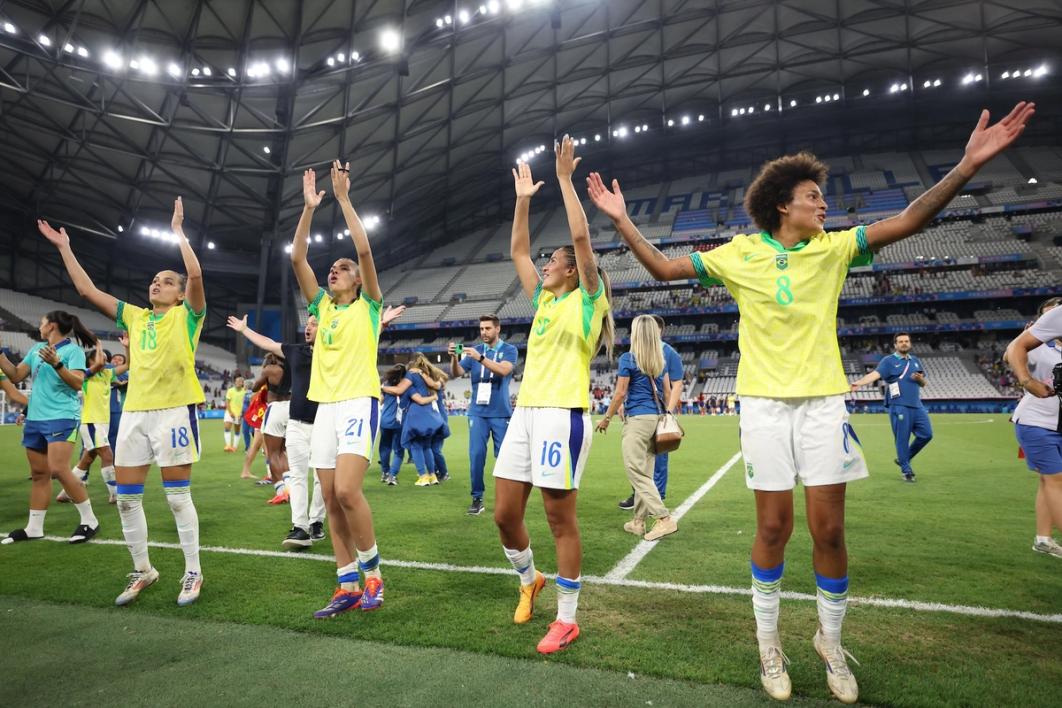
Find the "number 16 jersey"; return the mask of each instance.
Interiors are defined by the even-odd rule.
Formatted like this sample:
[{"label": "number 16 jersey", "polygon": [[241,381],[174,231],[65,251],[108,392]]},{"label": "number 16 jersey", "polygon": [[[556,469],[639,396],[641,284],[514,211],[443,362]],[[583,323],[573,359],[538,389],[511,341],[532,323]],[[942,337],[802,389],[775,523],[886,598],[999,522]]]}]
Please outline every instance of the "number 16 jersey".
[{"label": "number 16 jersey", "polygon": [[195,368],[195,352],[200,336],[206,312],[196,313],[185,303],[177,304],[160,316],[150,310],[119,301],[116,316],[117,326],[129,334],[129,375],[125,411],[140,411],[159,410],[202,403],[205,399]]},{"label": "number 16 jersey", "polygon": [[865,226],[845,231],[821,233],[787,250],[767,233],[736,235],[731,241],[708,252],[693,252],[690,257],[702,286],[724,285],[736,301],[739,311],[738,329],[740,357],[737,379],[737,394],[781,399],[839,395],[849,391],[837,339],[837,308],[842,287],[850,266],[869,264],[872,257],[866,242]]}]

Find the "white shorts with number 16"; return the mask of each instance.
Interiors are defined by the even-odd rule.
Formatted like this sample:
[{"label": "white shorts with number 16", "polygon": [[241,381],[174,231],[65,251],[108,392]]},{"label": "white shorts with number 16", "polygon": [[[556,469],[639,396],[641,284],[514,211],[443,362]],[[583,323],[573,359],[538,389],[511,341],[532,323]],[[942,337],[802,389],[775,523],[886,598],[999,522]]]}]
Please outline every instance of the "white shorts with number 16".
[{"label": "white shorts with number 16", "polygon": [[536,487],[569,490],[578,488],[591,446],[593,430],[589,414],[582,409],[517,407],[513,413],[494,468],[493,476],[531,484]]}]

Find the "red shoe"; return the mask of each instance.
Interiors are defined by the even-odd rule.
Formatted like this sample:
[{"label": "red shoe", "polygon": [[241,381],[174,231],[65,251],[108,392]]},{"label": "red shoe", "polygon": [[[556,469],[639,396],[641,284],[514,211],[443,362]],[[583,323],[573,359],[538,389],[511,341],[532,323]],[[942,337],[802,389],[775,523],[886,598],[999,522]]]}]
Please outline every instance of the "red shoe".
[{"label": "red shoe", "polygon": [[549,625],[549,630],[546,635],[539,643],[537,647],[538,652],[544,654],[550,654],[567,648],[579,635],[580,631],[577,623],[565,623],[557,620]]},{"label": "red shoe", "polygon": [[285,491],[275,495],[272,499],[268,501],[268,504],[275,505],[279,505],[289,503],[289,494]]}]

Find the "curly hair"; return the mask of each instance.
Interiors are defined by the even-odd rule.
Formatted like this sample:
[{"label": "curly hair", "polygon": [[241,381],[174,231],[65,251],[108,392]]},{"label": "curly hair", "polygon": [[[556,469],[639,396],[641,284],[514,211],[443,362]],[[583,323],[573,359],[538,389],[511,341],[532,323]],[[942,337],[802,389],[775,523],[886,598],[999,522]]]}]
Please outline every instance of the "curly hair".
[{"label": "curly hair", "polygon": [[765,163],[756,177],[746,191],[744,205],[746,212],[760,229],[775,234],[781,225],[781,214],[776,207],[792,200],[794,190],[799,183],[808,180],[824,186],[828,173],[828,167],[810,152],[801,152],[794,155],[785,156]]}]

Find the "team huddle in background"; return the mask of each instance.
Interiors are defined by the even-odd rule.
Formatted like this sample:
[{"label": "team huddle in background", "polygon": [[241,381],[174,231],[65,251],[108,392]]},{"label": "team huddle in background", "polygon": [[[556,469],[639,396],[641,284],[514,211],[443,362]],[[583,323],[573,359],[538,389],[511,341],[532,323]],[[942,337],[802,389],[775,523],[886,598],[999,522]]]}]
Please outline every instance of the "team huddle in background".
[{"label": "team huddle in background", "polygon": [[[480,320],[481,344],[450,347],[449,372],[419,356],[379,377],[377,353],[381,329],[402,310],[385,308],[368,236],[349,198],[350,167],[335,160],[330,171],[332,194],[350,231],[355,253],[332,264],[322,286],[306,258],[313,213],[325,198],[311,169],[303,174],[304,208],[291,243],[291,263],[310,315],[300,342],[277,343],[233,316],[228,325],[268,354],[258,386],[267,390],[261,435],[278,498],[291,503],[292,526],[283,546],[300,549],[323,537],[326,518],[336,564],[336,587],[315,618],[383,608],[384,586],[373,516],[362,488],[379,438],[382,482],[394,484],[406,449],[417,467],[417,486],[432,486],[448,475],[442,442],[450,433],[443,399],[447,378],[470,375],[469,454],[473,516],[484,511],[486,447],[494,440],[494,517],[504,554],[520,579],[514,623],[530,623],[547,578],[536,565],[524,517],[530,493],[538,488],[556,549],[557,614],[536,649],[544,655],[563,650],[577,639],[583,549],[577,515],[578,490],[592,444],[590,360],[603,349],[611,360],[615,341],[609,276],[598,265],[574,176],[580,166],[573,141],[566,136],[556,144],[556,177],[572,238],[537,268],[530,250],[530,203],[546,183],[535,181],[526,162],[513,169],[515,204],[510,253],[520,284],[534,309],[520,391],[512,408],[507,388],[517,362],[516,348],[500,339],[500,321],[489,313]],[[933,435],[917,394],[926,377],[906,337],[876,371],[850,386],[844,373],[837,338],[837,303],[850,266],[870,263],[877,250],[921,231],[983,166],[1018,138],[1035,109],[1024,101],[993,126],[984,110],[956,168],[894,217],[843,231],[825,232],[827,167],[808,152],[768,161],[746,191],[745,208],[761,231],[737,236],[716,249],[669,259],[643,237],[628,215],[620,185],[592,171],[586,179],[587,194],[654,279],[725,286],[738,305],[740,430],[746,485],[755,494],[757,526],[751,552],[752,597],[762,686],[773,699],[788,700],[792,688],[778,625],[785,548],[794,527],[793,493],[802,483],[813,550],[819,627],[812,640],[833,694],[846,704],[858,700],[858,685],[841,642],[849,585],[844,523],[846,485],[869,473],[844,400],[851,389],[884,378],[902,475],[914,482],[911,460]],[[198,519],[191,494],[191,471],[202,450],[196,408],[205,399],[195,371],[195,354],[207,307],[201,267],[183,232],[183,204],[176,199],[171,226],[180,243],[184,274],[163,270],[150,282],[146,309],[99,291],[73,254],[67,233],[41,221],[38,229],[57,249],[78,293],[125,332],[127,352],[110,365],[91,332],[65,312],[48,313],[39,324],[42,340],[17,366],[0,355],[0,368],[11,381],[33,378],[23,440],[33,478],[28,525],[9,534],[4,544],[41,538],[54,477],[81,515],[70,543],[88,542],[100,527],[82,483],[69,464],[79,430],[87,453],[75,469],[83,471],[99,455],[134,566],[115,604],[126,605],[160,578],[149,558],[143,496],[149,466],[158,465],[186,563],[177,604],[195,603],[203,587]],[[622,456],[632,491],[633,518],[623,528],[650,543],[678,532],[678,524],[665,504],[656,441],[672,431],[666,419],[681,406],[681,363],[663,340],[663,322],[643,314],[632,323],[630,352],[621,355],[614,397],[596,429],[604,433],[623,408]],[[1018,427],[1025,447],[1035,449],[1051,525],[1062,526],[1062,444]],[[1039,323],[1013,344],[1007,356],[1031,398],[1053,399],[1055,393],[1040,382],[1044,364],[1027,354],[1062,333]],[[111,416],[111,383],[129,371],[120,422]],[[236,419],[227,401],[225,448],[235,449]],[[1026,428],[1044,423],[1029,403],[1022,415]],[[95,349],[89,360],[72,339]]]}]

